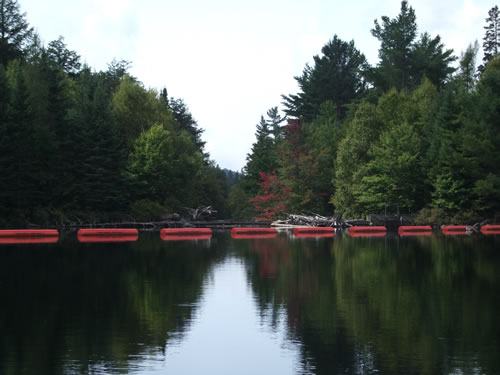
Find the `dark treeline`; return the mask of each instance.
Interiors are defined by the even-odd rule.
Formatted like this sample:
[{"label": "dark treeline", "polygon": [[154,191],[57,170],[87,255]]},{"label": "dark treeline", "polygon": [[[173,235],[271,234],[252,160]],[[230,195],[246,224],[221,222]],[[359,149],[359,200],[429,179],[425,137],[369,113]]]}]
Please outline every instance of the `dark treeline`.
[{"label": "dark treeline", "polygon": [[16,0],[2,0],[0,7],[0,225],[14,225],[30,223],[57,223],[101,220],[153,220],[166,213],[200,205],[214,205],[222,217],[230,215],[226,203],[231,179],[226,178],[227,171],[223,171],[210,160],[201,137],[202,131],[182,99],[169,97],[165,88],[159,92],[146,88],[128,72],[129,61],[112,61],[107,70],[97,72],[82,64],[80,56],[65,45],[63,37],[44,45],[28,23]]},{"label": "dark treeline", "polygon": [[252,216],[273,219],[286,212],[312,212],[330,215],[334,210],[350,217],[382,212],[419,213],[419,220],[436,223],[440,221],[459,222],[498,217],[500,210],[500,19],[497,5],[489,11],[483,40],[484,60],[476,71],[476,64],[479,42],[472,42],[458,58],[441,41],[440,37],[418,32],[415,10],[404,0],[396,18],[385,16],[375,21],[371,33],[380,44],[378,64],[372,67],[352,41],[346,42],[335,35],[296,79],[300,90],[296,94],[283,95],[284,120],[275,107],[257,124],[256,141],[248,155],[243,177],[232,190],[230,198],[236,218]]}]

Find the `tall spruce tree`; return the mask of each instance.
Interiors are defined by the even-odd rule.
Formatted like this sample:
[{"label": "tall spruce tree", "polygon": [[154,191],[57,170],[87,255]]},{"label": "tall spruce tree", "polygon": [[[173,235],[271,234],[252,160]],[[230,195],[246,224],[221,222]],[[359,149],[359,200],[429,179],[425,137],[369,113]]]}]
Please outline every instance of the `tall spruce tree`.
[{"label": "tall spruce tree", "polygon": [[375,71],[374,80],[375,86],[381,88],[386,91],[394,87],[398,89],[404,89],[409,87],[411,74],[410,70],[412,65],[412,45],[417,35],[417,28],[415,11],[406,0],[401,2],[401,7],[399,15],[395,18],[391,20],[387,15],[381,18],[383,24],[379,24],[378,20],[374,21],[375,26],[371,31],[372,35],[380,41],[381,45],[379,52],[380,61]]},{"label": "tall spruce tree", "polygon": [[274,139],[271,137],[272,129],[262,115],[260,121],[256,127],[256,141],[252,146],[251,153],[247,155],[247,163],[245,167],[246,176],[255,184],[255,190],[257,190],[257,184],[259,181],[259,177],[261,172],[269,173],[276,169],[278,165],[277,165],[275,145]]},{"label": "tall spruce tree", "polygon": [[480,74],[484,72],[486,65],[492,58],[499,54],[500,50],[500,14],[498,6],[494,6],[489,10],[488,15],[486,19],[487,25],[483,27],[486,30],[483,39],[483,50],[484,54],[483,59],[483,64],[478,67]]},{"label": "tall spruce tree", "polygon": [[[204,147],[206,142],[203,141],[201,137],[204,131],[203,129],[199,128],[197,122],[192,115],[188,108],[183,99],[177,99],[172,97],[167,100],[167,104],[172,111],[175,119],[179,125],[180,129],[187,131],[191,135],[193,139],[200,151],[200,152],[204,153]],[[166,100],[161,98],[163,94],[161,92],[160,96],[161,102]],[[207,158],[208,160],[208,155],[205,155]]]},{"label": "tall spruce tree", "polygon": [[27,15],[20,12],[20,7],[17,0],[0,0],[0,63],[6,66],[8,62],[16,58],[22,57],[25,49],[30,38],[33,33],[33,28],[30,28],[28,23],[25,18]]},{"label": "tall spruce tree", "polygon": [[417,28],[415,11],[406,1],[402,1],[399,15],[393,19],[383,15],[381,24],[375,19],[375,26],[371,31],[373,36],[377,38],[381,44],[379,51],[380,63],[370,72],[369,77],[373,82],[375,87],[384,92],[393,88],[400,89],[411,89],[418,86],[426,76],[438,89],[455,70],[450,64],[456,60],[452,50],[444,48],[439,35],[433,38],[427,33],[421,34],[420,39],[416,41],[417,35]]},{"label": "tall spruce tree", "polygon": [[306,122],[312,121],[319,114],[321,105],[328,100],[336,105],[337,119],[343,120],[347,111],[346,106],[363,95],[366,89],[366,84],[363,73],[369,68],[365,57],[355,46],[354,41],[346,42],[334,35],[333,39],[323,46],[321,56],[314,56],[314,66],[306,65],[301,77],[295,77],[300,89],[299,93],[282,96],[286,114],[294,117],[301,118]]}]

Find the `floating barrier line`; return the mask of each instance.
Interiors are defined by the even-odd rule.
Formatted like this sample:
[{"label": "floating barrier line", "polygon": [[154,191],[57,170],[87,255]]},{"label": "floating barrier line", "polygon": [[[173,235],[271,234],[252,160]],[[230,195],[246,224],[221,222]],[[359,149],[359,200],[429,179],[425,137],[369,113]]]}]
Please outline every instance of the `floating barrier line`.
[{"label": "floating barrier line", "polygon": [[212,234],[195,234],[171,235],[167,235],[161,234],[160,236],[161,240],[168,241],[180,241],[201,240],[209,240],[212,238]]},{"label": "floating barrier line", "polygon": [[0,238],[15,238],[36,237],[58,237],[59,235],[58,230],[36,229],[23,229],[21,230],[0,230]]},{"label": "floating barrier line", "polygon": [[160,236],[185,236],[208,235],[212,236],[212,229],[210,228],[163,228],[160,232]]},{"label": "floating barrier line", "polygon": [[483,225],[481,228],[481,233],[482,233],[486,235],[496,235],[500,234],[500,225]]},{"label": "floating barrier line", "polygon": [[91,236],[96,237],[100,236],[105,237],[121,237],[130,236],[134,237],[139,235],[138,229],[130,229],[104,228],[99,229],[78,229],[78,238],[82,237]]},{"label": "floating barrier line", "polygon": [[353,226],[349,228],[349,232],[351,233],[360,232],[386,232],[387,230],[388,229],[384,226]]},{"label": "floating barrier line", "polygon": [[349,236],[352,237],[385,237],[387,233],[386,231],[382,231],[376,232],[378,231],[366,232],[367,231],[363,232],[359,231],[360,232],[349,232]]},{"label": "floating barrier line", "polygon": [[293,228],[293,233],[296,234],[301,233],[306,234],[310,234],[331,233],[335,233],[335,232],[334,228],[330,227],[295,227],[297,228]]}]

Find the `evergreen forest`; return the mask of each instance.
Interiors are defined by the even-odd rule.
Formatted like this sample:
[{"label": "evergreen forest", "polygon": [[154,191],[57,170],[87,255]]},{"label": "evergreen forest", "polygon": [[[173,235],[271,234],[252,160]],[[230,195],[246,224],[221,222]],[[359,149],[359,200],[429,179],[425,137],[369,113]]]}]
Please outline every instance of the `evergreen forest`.
[{"label": "evergreen forest", "polygon": [[296,78],[299,91],[282,96],[282,112],[276,107],[269,109],[256,125],[256,139],[241,173],[220,169],[205,149],[202,130],[183,99],[169,96],[166,88],[156,89],[146,88],[137,77],[130,75],[130,61],[113,60],[104,71],[96,71],[82,62],[81,56],[67,46],[63,37],[45,44],[27,21],[17,0],[0,0],[0,226],[94,222],[129,220],[142,221],[159,220],[163,215],[205,205],[214,206],[220,218],[273,220],[288,213],[312,212],[324,215],[342,213],[344,217],[361,217],[369,213],[398,212],[412,214],[429,223],[442,221],[465,222],[500,216],[500,15],[496,5],[485,16],[482,62],[477,61],[481,43],[473,41],[457,56],[442,43],[440,36],[418,31],[416,12],[407,1],[402,1],[399,14],[381,17],[374,21],[371,33],[380,46],[378,63],[372,67],[353,41],[343,41],[335,34]]}]

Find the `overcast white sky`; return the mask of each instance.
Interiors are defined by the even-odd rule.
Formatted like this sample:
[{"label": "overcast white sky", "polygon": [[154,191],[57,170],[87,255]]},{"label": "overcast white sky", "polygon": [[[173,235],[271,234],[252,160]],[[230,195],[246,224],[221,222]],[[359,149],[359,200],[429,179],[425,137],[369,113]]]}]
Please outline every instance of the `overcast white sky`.
[{"label": "overcast white sky", "polygon": [[[374,20],[386,15],[394,19],[400,10],[400,1],[336,0],[210,0],[18,0],[22,11],[27,13],[27,20],[38,32],[45,43],[63,36],[69,49],[75,50],[94,70],[105,70],[113,58],[132,61],[131,73],[144,83],[145,87],[159,89],[166,87],[170,96],[184,99],[198,123],[205,131],[204,136],[210,156],[223,168],[241,170],[254,139],[255,126],[269,108],[281,105],[281,94],[295,93],[297,88],[294,76],[300,75],[306,63],[312,61],[313,55],[320,54],[321,47],[336,34],[345,41],[354,40],[357,48],[362,51],[373,65],[377,64],[378,42],[370,33]],[[458,57],[468,44],[477,39],[481,45],[488,10],[499,3],[491,0],[414,0],[408,2],[416,11],[419,33],[428,32],[433,36],[439,34],[447,48],[453,48]]]}]

